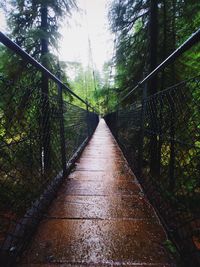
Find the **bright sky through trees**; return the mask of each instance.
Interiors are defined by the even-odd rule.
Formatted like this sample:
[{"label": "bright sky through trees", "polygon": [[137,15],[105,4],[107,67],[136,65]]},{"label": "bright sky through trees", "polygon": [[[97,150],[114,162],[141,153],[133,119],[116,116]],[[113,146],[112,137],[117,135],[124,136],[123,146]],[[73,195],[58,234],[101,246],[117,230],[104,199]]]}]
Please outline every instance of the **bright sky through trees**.
[{"label": "bright sky through trees", "polygon": [[[104,63],[105,62],[112,58],[113,44],[113,37],[110,32],[108,28],[108,16],[107,16],[110,0],[77,0],[77,5],[80,11],[73,11],[72,16],[67,23],[67,19],[63,21],[60,30],[62,37],[59,43],[59,59],[63,61],[76,61],[80,62],[85,66],[91,63],[91,52],[89,55],[89,46],[88,37],[91,42],[91,48],[93,61],[94,65],[100,72]],[[0,10],[0,27],[3,32],[7,32],[6,31],[5,17]]]},{"label": "bright sky through trees", "polygon": [[107,15],[109,0],[78,0],[77,2],[78,6],[81,10],[78,12],[74,12],[72,18],[69,23],[71,27],[69,27],[64,23],[61,32],[63,36],[61,43],[60,52],[60,59],[62,60],[81,61],[85,65],[87,65],[90,58],[89,51],[88,38],[90,38],[91,43],[91,47],[93,59],[95,66],[100,70],[104,62],[110,59],[112,55],[113,45],[113,38],[110,33],[108,27],[108,20]]}]

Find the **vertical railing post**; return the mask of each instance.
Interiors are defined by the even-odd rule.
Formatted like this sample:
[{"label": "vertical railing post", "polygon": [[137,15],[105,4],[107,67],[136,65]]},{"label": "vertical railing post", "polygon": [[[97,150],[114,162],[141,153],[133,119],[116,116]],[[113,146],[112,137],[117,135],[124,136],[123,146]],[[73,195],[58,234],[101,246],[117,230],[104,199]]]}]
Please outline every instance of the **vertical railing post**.
[{"label": "vertical railing post", "polygon": [[40,109],[41,115],[40,119],[41,127],[41,165],[42,175],[48,175],[50,171],[51,165],[51,142],[50,121],[51,117],[50,112],[51,112],[50,108],[49,97],[49,90],[48,83],[49,81],[47,75],[43,74],[42,73],[41,88],[41,107],[40,105],[41,111]]},{"label": "vertical railing post", "polygon": [[86,100],[86,115],[87,129],[87,134],[89,139],[90,133],[90,123],[89,119],[90,121],[89,114],[89,110],[88,103]]},{"label": "vertical railing post", "polygon": [[91,126],[92,124],[92,131],[93,133],[95,126],[96,128],[97,122],[97,115],[95,110],[93,107],[92,121]]},{"label": "vertical railing post", "polygon": [[[63,176],[66,175],[66,147],[65,136],[64,121],[64,117],[63,100],[63,92],[62,87],[59,83],[58,86],[58,98],[60,121],[60,145],[62,162]],[[60,79],[60,73],[59,71],[58,76]]]},{"label": "vertical railing post", "polygon": [[[174,173],[175,171],[175,139],[175,115],[176,117],[175,110],[174,93],[176,92],[172,91],[173,92],[169,99],[170,113],[170,151],[169,170],[169,189],[170,191],[174,191],[176,182]],[[176,82],[176,70],[174,62],[172,64],[172,76],[173,84],[177,83]],[[174,39],[174,42],[175,44],[175,40]],[[175,36],[173,37],[175,38]]]},{"label": "vertical railing post", "polygon": [[162,134],[163,136],[163,129],[162,131],[164,121],[163,120],[163,102],[162,98],[159,98],[159,106],[158,123],[158,131],[159,133],[158,138],[159,136],[158,140],[158,144],[157,157],[157,172],[158,176],[160,176],[161,170],[162,153],[162,147],[163,139]]},{"label": "vertical railing post", "polygon": [[159,128],[158,130],[158,120],[157,99],[156,97],[152,97],[151,102],[151,108],[152,108],[150,112],[151,112],[150,121],[150,131],[151,129],[150,138],[150,172],[151,176],[155,178],[156,177],[158,176],[158,168],[157,164],[158,160],[158,140],[157,140]]},{"label": "vertical railing post", "polygon": [[143,157],[144,141],[145,122],[145,120],[146,105],[147,91],[147,83],[145,83],[142,89],[142,105],[141,109],[140,122],[139,141],[138,158],[138,177],[141,178],[142,174],[143,161]]},{"label": "vertical railing post", "polygon": [[175,187],[175,177],[174,173],[175,169],[175,144],[174,140],[175,136],[175,109],[173,100],[172,99],[170,104],[171,108],[170,114],[171,112],[170,119],[170,152],[169,169],[169,190],[173,191]]},{"label": "vertical railing post", "polygon": [[114,127],[115,131],[115,137],[118,142],[118,125],[119,113],[119,109],[118,107],[115,113],[115,123]]}]

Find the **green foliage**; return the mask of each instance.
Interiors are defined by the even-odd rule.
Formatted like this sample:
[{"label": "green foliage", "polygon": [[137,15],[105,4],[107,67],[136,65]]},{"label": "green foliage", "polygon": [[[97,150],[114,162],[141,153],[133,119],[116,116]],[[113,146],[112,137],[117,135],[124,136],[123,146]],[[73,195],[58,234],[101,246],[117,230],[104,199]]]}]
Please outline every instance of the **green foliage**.
[{"label": "green foliage", "polygon": [[[117,132],[117,137],[124,153],[127,157],[135,172],[139,169],[138,176],[152,201],[156,205],[168,228],[173,229],[172,233],[177,243],[184,252],[190,249],[196,252],[194,245],[194,237],[198,239],[196,246],[199,251],[199,235],[192,236],[197,227],[195,220],[198,222],[200,194],[199,172],[200,168],[199,133],[200,124],[199,103],[200,97],[199,88],[200,62],[199,43],[190,49],[157,75],[154,92],[151,87],[151,82],[146,83],[147,95],[144,118],[144,137],[142,146],[139,141],[143,132],[141,128],[141,110],[142,90],[137,90],[126,100],[127,108],[122,108],[118,114],[117,124],[115,126],[115,113],[107,116],[112,129]],[[194,32],[199,29],[200,21],[200,2],[193,0],[164,0],[160,1],[152,0],[126,0],[122,1],[113,1],[110,10],[110,22],[111,28],[116,37],[116,49],[115,60],[116,68],[115,85],[119,93],[117,95],[119,100],[134,88],[136,84],[154,68],[152,62],[152,4],[157,3],[157,9],[158,13],[156,26],[157,36],[153,42],[156,48],[153,59],[159,64],[187,39]],[[181,266],[176,248],[171,241],[167,240],[164,244],[167,250],[177,257],[177,265]],[[178,82],[179,86],[171,87]],[[158,95],[150,96],[157,91]],[[181,244],[183,239],[187,244]],[[184,230],[179,232],[180,228]]]},{"label": "green foliage", "polygon": [[[149,47],[150,43],[150,33],[149,29],[150,21],[150,15],[151,1],[129,0],[123,1],[113,1],[111,5],[109,14],[111,30],[116,36],[116,42],[117,42],[115,59],[116,65],[116,75],[115,80],[119,93],[119,99],[128,92],[149,72],[150,56],[150,51]],[[192,33],[198,29],[200,22],[200,2],[195,0],[189,1],[186,0],[182,1],[177,0],[173,1],[166,0],[158,1],[158,40],[157,44],[158,48],[157,61],[158,64],[162,62],[165,58],[188,38]],[[185,54],[180,59],[175,62],[174,67],[172,65],[166,69],[158,78],[158,91],[162,88],[189,77],[194,76],[194,70],[197,75],[199,68],[199,60],[198,45]],[[139,96],[135,95],[127,101],[131,101]]]},{"label": "green foliage", "polygon": [[116,60],[116,75],[115,79],[116,85],[119,91],[119,97],[123,96],[127,92],[131,90],[134,86],[142,77],[144,70],[145,62],[146,58],[147,42],[147,28],[148,10],[148,6],[147,1],[139,1],[128,0],[124,1],[113,1],[110,10],[109,15],[112,32],[116,34],[116,40],[117,44],[115,62]]},{"label": "green foliage", "polygon": [[[1,154],[0,162],[1,166],[0,173],[0,184],[1,210],[11,210],[21,215],[41,193],[49,182],[61,169],[60,165],[61,159],[55,154],[59,149],[59,140],[57,136],[59,129],[59,120],[52,121],[51,126],[52,133],[50,142],[52,157],[58,159],[59,165],[55,160],[52,164],[55,173],[50,173],[45,178],[42,172],[42,164],[41,153],[42,149],[41,138],[41,107],[42,103],[41,99],[41,80],[42,74],[32,66],[28,64],[13,52],[0,44],[0,87],[1,91],[0,110],[0,132]],[[36,59],[40,61],[45,59],[49,69],[57,75],[58,69],[58,60],[53,51],[58,47],[58,37],[60,36],[58,31],[59,25],[65,15],[69,15],[72,8],[76,7],[74,0],[59,0],[55,1],[47,0],[18,0],[16,1],[8,1],[7,16],[9,28],[9,33],[12,39]],[[47,27],[43,29],[41,25],[42,21],[41,9],[44,5],[47,9]],[[49,97],[57,95],[58,86],[49,80]],[[68,82],[64,71],[64,63],[59,62],[61,79],[65,82]],[[42,39],[46,40],[50,52],[42,55]],[[52,102],[51,111],[58,109],[58,102],[55,107]],[[70,100],[70,96],[65,98]]]},{"label": "green foliage", "polygon": [[[87,101],[93,106],[98,107],[96,108],[101,109],[101,105],[99,97],[101,93],[103,84],[102,78],[98,70],[94,70],[90,67],[88,65],[85,69],[80,62],[67,62],[67,69],[70,74],[69,84],[73,91],[83,99]],[[80,106],[81,102],[75,99],[74,99],[73,103],[74,103]]]},{"label": "green foliage", "polygon": [[[54,50],[58,48],[60,34],[59,33],[59,29],[60,23],[66,15],[70,16],[72,8],[76,8],[75,0],[35,0],[27,1],[29,0],[19,0],[15,1],[11,0],[7,4],[8,6],[6,15],[9,28],[9,32],[11,39],[28,52],[32,56],[39,61],[43,63],[45,62],[45,66],[51,71],[56,74],[58,70],[58,58],[54,55]],[[16,80],[20,80],[21,74],[26,68],[25,62],[3,47],[0,47],[0,57],[1,61],[0,65],[0,69],[8,79]],[[42,26],[42,9],[44,6],[47,10],[47,22],[45,27]],[[44,55],[42,51],[42,40],[45,40],[48,48]],[[60,62],[62,77],[66,82],[66,75],[64,75],[64,65]]]},{"label": "green foliage", "polygon": [[[60,22],[61,22],[66,14],[70,15],[72,8],[76,7],[75,0],[38,0],[34,1],[22,0],[13,1],[11,0],[10,3],[11,8],[9,9],[8,18],[8,23],[10,27],[12,36],[21,47],[25,48],[27,52],[33,54],[34,57],[39,56],[41,51],[40,44],[41,38],[47,39],[51,47],[58,48],[58,39],[60,36],[58,30]],[[47,29],[42,29],[41,24],[41,9],[43,6],[47,7],[48,13],[48,18]]]},{"label": "green foliage", "polygon": [[168,239],[164,241],[164,245],[170,253],[175,254],[177,253],[177,250],[174,244]]}]

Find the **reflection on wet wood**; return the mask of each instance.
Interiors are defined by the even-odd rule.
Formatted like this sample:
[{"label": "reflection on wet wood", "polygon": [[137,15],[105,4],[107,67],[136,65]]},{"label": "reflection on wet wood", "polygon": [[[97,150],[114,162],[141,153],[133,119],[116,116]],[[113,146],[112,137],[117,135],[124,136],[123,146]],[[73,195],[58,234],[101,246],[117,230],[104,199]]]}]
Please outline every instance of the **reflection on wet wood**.
[{"label": "reflection on wet wood", "polygon": [[19,266],[26,266],[43,267],[52,266],[124,266],[155,266],[159,267],[170,266],[174,266],[165,249],[163,243],[166,239],[165,233],[153,209],[145,197],[140,186],[128,166],[119,148],[105,123],[102,119],[94,135],[89,144],[78,161],[75,169],[65,181],[52,205],[44,217],[31,244],[25,254]]}]

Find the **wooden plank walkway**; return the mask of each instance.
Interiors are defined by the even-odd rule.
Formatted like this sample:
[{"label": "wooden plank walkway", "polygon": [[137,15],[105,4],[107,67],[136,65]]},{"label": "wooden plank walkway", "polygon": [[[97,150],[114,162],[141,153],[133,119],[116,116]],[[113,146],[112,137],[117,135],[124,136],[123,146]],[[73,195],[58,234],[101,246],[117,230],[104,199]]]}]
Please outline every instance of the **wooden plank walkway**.
[{"label": "wooden plank walkway", "polygon": [[42,221],[33,240],[28,249],[25,253],[19,266],[50,267],[63,266],[123,266],[168,267],[173,265],[166,252],[163,243],[166,239],[165,233],[154,211],[143,194],[142,190],[127,164],[119,148],[104,121],[102,119],[94,135],[77,163],[76,168],[65,181],[52,205]]}]

